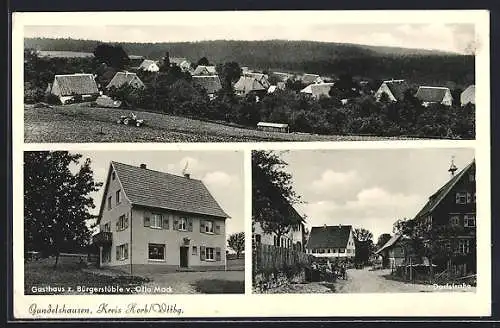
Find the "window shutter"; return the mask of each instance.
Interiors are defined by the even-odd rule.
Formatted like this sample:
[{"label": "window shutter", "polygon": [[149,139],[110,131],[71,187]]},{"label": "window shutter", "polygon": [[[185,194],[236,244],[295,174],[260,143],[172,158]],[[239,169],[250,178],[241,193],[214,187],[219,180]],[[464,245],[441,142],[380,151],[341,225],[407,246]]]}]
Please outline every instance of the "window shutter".
[{"label": "window shutter", "polygon": [[205,224],[204,220],[200,220],[200,232],[205,232]]},{"label": "window shutter", "polygon": [[205,246],[201,246],[199,247],[200,249],[200,259],[201,261],[205,261]]},{"label": "window shutter", "polygon": [[179,226],[178,228],[179,223],[177,219],[174,219],[173,224],[173,230],[179,230]]},{"label": "window shutter", "polygon": [[149,214],[145,214],[144,219],[144,227],[150,227],[150,219]]},{"label": "window shutter", "polygon": [[119,222],[119,218],[116,222],[116,231],[120,231]]},{"label": "window shutter", "polygon": [[471,193],[467,193],[467,203],[471,203],[472,201],[472,197]]},{"label": "window shutter", "polygon": [[216,247],[215,249],[216,253],[216,261],[221,261],[221,249],[220,247]]},{"label": "window shutter", "polygon": [[119,246],[116,246],[116,260],[119,260],[120,256],[119,258]]},{"label": "window shutter", "polygon": [[128,259],[128,244],[125,244],[124,247],[124,258],[127,259]]},{"label": "window shutter", "polygon": [[188,227],[187,227],[189,232],[192,232],[193,230],[193,219],[191,218],[186,219],[188,220]]},{"label": "window shutter", "polygon": [[162,219],[162,228],[168,230],[169,228],[169,220],[168,216],[163,216]]},{"label": "window shutter", "polygon": [[220,234],[221,226],[220,225],[216,225],[215,228],[215,234]]}]

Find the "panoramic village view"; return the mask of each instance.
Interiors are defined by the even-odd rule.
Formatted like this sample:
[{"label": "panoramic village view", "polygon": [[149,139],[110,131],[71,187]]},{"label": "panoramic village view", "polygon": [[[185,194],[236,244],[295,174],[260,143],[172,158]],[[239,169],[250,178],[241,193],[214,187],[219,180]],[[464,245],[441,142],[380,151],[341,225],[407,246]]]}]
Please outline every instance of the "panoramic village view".
[{"label": "panoramic village view", "polygon": [[[244,241],[242,172],[243,168],[242,154],[238,152],[100,152],[30,151],[24,153],[25,197],[24,263],[25,294],[33,295],[74,294],[182,294],[244,293]],[[219,166],[222,159],[224,167]]]},{"label": "panoramic village view", "polygon": [[[267,31],[252,38],[238,39],[238,35],[231,35],[231,28],[224,29],[225,39],[215,39],[221,32],[216,30],[210,40],[212,27],[206,27],[207,36],[201,38],[187,26],[143,27],[71,27],[29,26],[25,28],[24,51],[24,113],[26,142],[191,142],[244,141],[319,141],[434,138],[475,139],[475,85],[474,26],[465,24],[433,26],[421,25],[368,25],[328,25],[329,40],[319,39],[317,35],[325,34],[325,26],[310,26],[312,33],[310,40],[291,35],[294,30],[285,36]],[[379,42],[375,45],[364,45],[359,37],[383,29],[380,33],[401,40],[412,38],[412,49]],[[177,32],[189,35],[184,42],[170,41]],[[138,41],[126,35],[142,35],[147,41]],[[435,28],[447,31],[441,35],[436,33]],[[259,29],[249,26],[249,33]],[[120,29],[131,33],[116,32]]]},{"label": "panoramic village view", "polygon": [[475,292],[476,280],[476,201],[475,162],[473,149],[381,149],[375,150],[328,150],[254,151],[252,157],[252,232],[253,293],[363,293],[408,292]]}]

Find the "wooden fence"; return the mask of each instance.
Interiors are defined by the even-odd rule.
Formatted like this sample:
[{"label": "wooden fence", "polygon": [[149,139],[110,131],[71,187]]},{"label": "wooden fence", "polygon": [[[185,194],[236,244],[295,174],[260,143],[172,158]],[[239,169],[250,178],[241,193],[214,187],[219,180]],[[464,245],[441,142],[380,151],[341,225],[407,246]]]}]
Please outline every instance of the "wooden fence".
[{"label": "wooden fence", "polygon": [[306,265],[311,263],[311,256],[305,253],[288,248],[284,248],[271,245],[260,244],[254,246],[253,262],[254,270],[258,272],[272,270],[280,271],[288,267],[292,267],[298,265]]}]

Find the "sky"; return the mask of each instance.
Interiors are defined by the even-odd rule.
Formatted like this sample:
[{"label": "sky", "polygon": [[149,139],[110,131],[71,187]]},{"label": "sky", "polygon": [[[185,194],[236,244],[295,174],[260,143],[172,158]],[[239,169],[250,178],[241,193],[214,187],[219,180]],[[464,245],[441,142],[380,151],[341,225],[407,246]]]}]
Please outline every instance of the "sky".
[{"label": "sky", "polygon": [[24,27],[24,37],[70,38],[97,40],[108,42],[175,42],[209,40],[267,40],[274,39],[350,43],[383,46],[426,49],[463,53],[469,44],[474,41],[474,24],[445,24],[439,23],[423,24],[338,24],[312,23],[308,20],[291,24],[286,19],[276,20],[276,25],[254,23],[228,22],[226,25],[211,21],[211,25],[166,25],[144,26],[119,25],[29,26]]},{"label": "sky", "polygon": [[453,155],[455,164],[460,171],[474,159],[474,149],[446,149],[402,149],[352,150],[303,150],[282,152],[280,157],[289,164],[286,169],[293,177],[293,186],[304,202],[294,206],[301,215],[306,214],[308,227],[326,225],[351,225],[355,228],[365,228],[373,233],[375,244],[381,233],[392,233],[392,224],[398,219],[407,218],[412,219],[425,204],[430,196],[448,181],[451,177],[448,171]]},{"label": "sky", "polygon": [[[243,153],[238,151],[109,151],[83,152],[79,151],[83,156],[80,163],[86,158],[90,158],[95,180],[96,181],[105,183],[110,162],[115,161],[136,166],[145,163],[149,169],[180,175],[187,164],[187,172],[191,174],[191,178],[202,180],[221,207],[231,218],[227,220],[227,236],[232,233],[244,231],[244,199],[243,176]],[[104,185],[100,190],[92,195],[95,200],[96,207],[92,213],[98,214],[104,189]]]}]

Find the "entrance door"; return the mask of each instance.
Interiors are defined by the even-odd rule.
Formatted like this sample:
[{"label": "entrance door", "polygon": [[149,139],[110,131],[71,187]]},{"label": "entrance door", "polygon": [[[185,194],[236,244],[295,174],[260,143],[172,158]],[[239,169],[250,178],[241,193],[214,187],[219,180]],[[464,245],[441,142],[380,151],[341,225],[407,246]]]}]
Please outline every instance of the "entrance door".
[{"label": "entrance door", "polygon": [[188,267],[188,252],[189,248],[187,247],[180,247],[180,267],[184,267],[184,268]]}]

